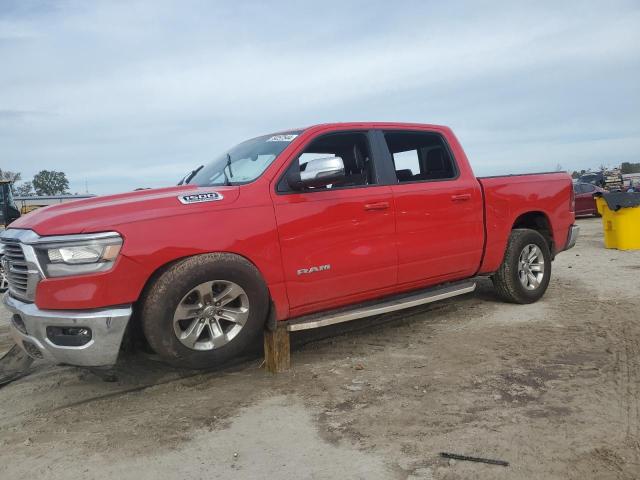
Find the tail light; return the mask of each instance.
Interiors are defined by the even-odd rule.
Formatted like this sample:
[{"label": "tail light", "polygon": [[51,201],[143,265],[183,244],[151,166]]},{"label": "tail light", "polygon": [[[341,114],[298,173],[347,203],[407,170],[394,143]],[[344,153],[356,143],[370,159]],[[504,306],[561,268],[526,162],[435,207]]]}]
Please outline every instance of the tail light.
[{"label": "tail light", "polygon": [[575,212],[575,186],[572,182],[571,188],[570,201],[570,210],[571,212]]}]

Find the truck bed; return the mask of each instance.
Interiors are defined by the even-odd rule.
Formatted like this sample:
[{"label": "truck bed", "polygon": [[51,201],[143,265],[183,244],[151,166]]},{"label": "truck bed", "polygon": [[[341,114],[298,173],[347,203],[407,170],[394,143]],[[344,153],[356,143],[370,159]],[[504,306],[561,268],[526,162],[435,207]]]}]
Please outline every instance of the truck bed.
[{"label": "truck bed", "polygon": [[483,260],[478,273],[490,273],[497,270],[503,258],[510,232],[514,225],[525,224],[529,221],[546,221],[550,238],[552,239],[552,253],[555,254],[564,249],[570,228],[574,218],[568,202],[572,195],[572,180],[566,172],[540,173],[483,177],[478,177],[484,199],[485,231],[485,244]]}]

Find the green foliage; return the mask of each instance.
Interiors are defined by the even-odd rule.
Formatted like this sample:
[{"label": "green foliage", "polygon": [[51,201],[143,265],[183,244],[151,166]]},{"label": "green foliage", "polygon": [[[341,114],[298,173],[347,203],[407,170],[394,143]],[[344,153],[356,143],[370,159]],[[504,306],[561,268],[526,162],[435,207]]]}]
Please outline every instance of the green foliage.
[{"label": "green foliage", "polygon": [[14,187],[14,194],[18,196],[30,196],[36,194],[33,190],[32,182],[25,182],[20,185]]},{"label": "green foliage", "polygon": [[21,179],[21,172],[14,172],[0,169],[0,180],[7,180],[11,182],[15,182]]},{"label": "green foliage", "polygon": [[69,183],[64,172],[43,170],[36,174],[33,178],[32,184],[36,194],[45,196],[48,195],[55,195],[66,194],[68,193]]},{"label": "green foliage", "polygon": [[621,165],[621,173],[624,174],[636,173],[640,173],[640,163],[636,163],[624,162]]}]

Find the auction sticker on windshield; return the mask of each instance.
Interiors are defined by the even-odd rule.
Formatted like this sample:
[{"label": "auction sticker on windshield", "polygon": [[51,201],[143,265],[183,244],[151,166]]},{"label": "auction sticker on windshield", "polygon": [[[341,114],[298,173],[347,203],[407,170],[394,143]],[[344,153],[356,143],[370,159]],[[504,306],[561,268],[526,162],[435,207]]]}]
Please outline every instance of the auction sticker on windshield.
[{"label": "auction sticker on windshield", "polygon": [[285,134],[283,135],[275,135],[266,140],[268,141],[266,142],[290,142],[298,136],[297,134]]}]

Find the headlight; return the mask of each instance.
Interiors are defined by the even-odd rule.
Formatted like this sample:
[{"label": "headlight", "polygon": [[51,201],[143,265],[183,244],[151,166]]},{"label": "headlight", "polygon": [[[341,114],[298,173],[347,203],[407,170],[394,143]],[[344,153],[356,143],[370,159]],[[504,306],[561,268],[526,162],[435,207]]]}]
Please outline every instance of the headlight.
[{"label": "headlight", "polygon": [[116,233],[85,235],[70,235],[67,240],[64,236],[56,237],[54,241],[44,238],[34,246],[38,259],[43,271],[47,277],[58,277],[108,271],[112,268],[123,244],[122,238]]}]

